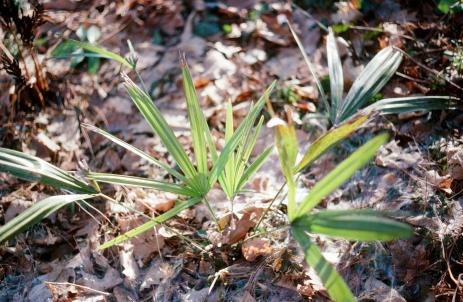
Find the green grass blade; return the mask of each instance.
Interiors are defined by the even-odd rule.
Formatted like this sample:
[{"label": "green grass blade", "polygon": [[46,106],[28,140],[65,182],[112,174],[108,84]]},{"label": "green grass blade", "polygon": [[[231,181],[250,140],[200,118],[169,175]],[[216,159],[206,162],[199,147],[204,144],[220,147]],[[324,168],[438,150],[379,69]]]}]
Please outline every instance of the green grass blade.
[{"label": "green grass blade", "polygon": [[327,42],[327,57],[329,73],[330,84],[331,100],[331,106],[330,119],[334,124],[336,120],[336,116],[338,108],[342,101],[343,92],[344,88],[342,64],[340,58],[337,47],[336,40],[333,32],[330,27]]},{"label": "green grass blade", "polygon": [[363,145],[342,162],[313,187],[307,195],[302,201],[298,209],[297,214],[294,218],[301,217],[313,208],[325,197],[345,182],[358,170],[368,163],[375,154],[378,148],[388,140],[388,134],[380,134]]},{"label": "green grass blade", "polygon": [[190,122],[194,154],[196,161],[197,169],[199,173],[207,174],[208,170],[206,143],[205,138],[206,132],[209,132],[209,127],[204,121],[205,119],[199,105],[196,92],[186,61],[182,60],[182,65],[183,87],[187,105],[188,117]]},{"label": "green grass blade", "polygon": [[338,127],[330,129],[329,131],[320,137],[309,147],[304,156],[295,168],[295,172],[299,172],[303,169],[309,165],[325,152],[339,142],[347,137],[368,120],[369,115],[362,115],[357,117],[346,122]]},{"label": "green grass blade", "polygon": [[114,143],[122,147],[144,159],[153,164],[163,169],[173,176],[182,181],[187,182],[187,178],[174,169],[170,167],[166,164],[160,161],[143,151],[139,149],[109,133],[92,125],[86,124],[81,124],[86,128],[90,130],[103,136]]},{"label": "green grass blade", "polygon": [[410,97],[390,98],[380,100],[369,106],[365,108],[365,111],[378,111],[384,114],[396,114],[416,111],[425,110],[446,110],[455,109],[457,104],[456,99],[448,96],[414,96]]},{"label": "green grass blade", "polygon": [[273,146],[270,146],[261,153],[244,172],[239,180],[238,184],[236,188],[236,191],[240,191],[243,187],[249,180],[260,168],[266,160],[271,153],[273,149]]},{"label": "green grass blade", "polygon": [[343,238],[349,240],[371,241],[380,240],[387,241],[392,240],[409,238],[412,234],[412,230],[410,226],[385,217],[381,217],[382,213],[378,212],[375,213],[369,210],[364,211],[358,210],[347,210],[345,211],[323,211],[316,214],[303,216],[297,219],[294,224],[309,233],[321,234],[333,237]]},{"label": "green grass blade", "polygon": [[87,199],[95,197],[97,195],[83,194],[76,195],[60,195],[46,198],[36,203],[8,222],[0,227],[0,243],[5,241],[11,238],[37,223],[62,207],[75,201]]},{"label": "green grass blade", "polygon": [[178,203],[175,207],[164,213],[150,220],[142,225],[127,232],[103,244],[96,249],[102,250],[121,243],[140,234],[149,230],[158,224],[166,221],[175,216],[182,211],[193,206],[198,203],[203,199],[200,198],[193,198],[183,202]]},{"label": "green grass blade", "polygon": [[139,177],[121,175],[115,174],[104,173],[88,172],[87,177],[94,180],[98,182],[108,183],[120,185],[138,187],[149,188],[161,191],[174,193],[186,196],[196,196],[197,194],[190,189],[181,185],[158,181],[150,179]]},{"label": "green grass blade", "polygon": [[318,77],[317,76],[304,48],[300,40],[289,21],[287,23],[289,27],[293,37],[299,49],[308,68],[316,84],[321,96],[323,103],[328,113],[331,111],[329,103],[324,90]]},{"label": "green grass blade", "polygon": [[188,178],[192,179],[196,176],[197,172],[193,164],[175,136],[175,134],[169,126],[159,110],[152,101],[150,96],[148,95],[141,89],[127,76],[123,75],[125,82],[125,86],[131,98],[148,123],[149,123],[153,130],[159,137],[175,161]]},{"label": "green grass blade", "polygon": [[336,123],[341,123],[353,115],[365,104],[372,99],[374,95],[378,93],[394,74],[401,62],[403,54],[392,47],[387,47],[379,52],[366,66],[359,76],[354,82],[351,88],[338,111]]},{"label": "green grass blade", "polygon": [[298,242],[303,250],[307,264],[314,269],[321,280],[325,288],[326,288],[331,299],[336,302],[348,302],[352,301],[355,302],[356,300],[348,286],[342,277],[330,263],[324,258],[320,249],[316,244],[312,242],[304,230],[299,227],[292,227],[292,233],[294,237]]},{"label": "green grass blade", "polygon": [[17,177],[23,179],[30,181],[37,181],[45,184],[79,193],[96,193],[96,191],[93,187],[74,177],[62,170],[37,157],[21,152],[4,148],[0,148],[0,171],[8,172]]},{"label": "green grass blade", "polygon": [[[129,68],[133,68],[133,66],[124,58],[117,54],[100,47],[100,46],[93,44],[79,41],[71,39],[67,39],[64,43],[69,44],[66,48],[72,49],[72,46],[76,46],[93,53],[88,53],[82,52],[79,56],[90,57],[96,57],[110,59],[120,63],[125,66]],[[57,57],[60,58],[74,56],[71,54],[67,55],[61,52]]]},{"label": "green grass blade", "polygon": [[252,108],[246,117],[233,134],[228,143],[224,147],[222,151],[216,161],[211,171],[209,179],[211,187],[215,183],[220,175],[221,175],[228,160],[231,155],[236,149],[239,144],[242,140],[243,135],[251,121],[255,121],[259,115],[264,105],[270,94],[275,87],[276,81],[274,81],[266,90],[262,96]]}]

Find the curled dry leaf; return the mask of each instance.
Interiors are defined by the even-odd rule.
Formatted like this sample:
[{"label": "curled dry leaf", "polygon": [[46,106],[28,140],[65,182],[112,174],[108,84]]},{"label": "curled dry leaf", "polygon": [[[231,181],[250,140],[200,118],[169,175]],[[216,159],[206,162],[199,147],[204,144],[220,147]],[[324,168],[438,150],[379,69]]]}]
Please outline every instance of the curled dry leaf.
[{"label": "curled dry leaf", "polygon": [[373,277],[369,277],[365,284],[365,292],[361,296],[362,300],[369,300],[378,301],[401,302],[407,301],[400,295],[398,291],[388,286],[384,283],[378,280]]},{"label": "curled dry leaf", "polygon": [[404,150],[398,145],[397,141],[393,140],[380,149],[377,154],[376,161],[375,159],[377,165],[384,167],[403,169],[407,169],[417,165],[422,159],[420,152],[412,150]]},{"label": "curled dry leaf", "polygon": [[448,152],[448,163],[449,167],[448,169],[450,174],[453,179],[459,180],[463,180],[463,148],[461,147],[457,147],[450,149]]},{"label": "curled dry leaf", "polygon": [[123,268],[122,274],[126,276],[126,278],[130,281],[135,281],[139,275],[139,269],[136,263],[135,259],[133,255],[133,246],[130,244],[125,244],[124,249],[120,250],[119,257],[120,263]]},{"label": "curled dry leaf", "polygon": [[440,176],[438,172],[434,170],[430,170],[425,172],[425,177],[426,183],[429,183],[439,189],[449,194],[453,193],[450,187],[452,182],[450,175]]},{"label": "curled dry leaf", "polygon": [[248,240],[244,242],[241,249],[242,249],[242,253],[245,259],[250,262],[255,261],[258,257],[263,256],[268,256],[272,254],[273,250],[270,240],[265,238],[257,238],[249,240]]},{"label": "curled dry leaf", "polygon": [[[130,243],[134,246],[133,251],[133,255],[137,261],[141,261],[146,264],[150,259],[152,255],[156,254],[165,244],[164,239],[156,230],[152,229],[152,230],[145,232],[134,238],[130,239]],[[141,225],[147,220],[140,217],[125,217],[119,219],[118,223],[121,229],[120,232],[123,233],[127,232],[132,229]]]},{"label": "curled dry leaf", "polygon": [[244,209],[238,213],[238,219],[231,219],[231,222],[229,226],[225,227],[223,234],[222,243],[225,244],[233,244],[244,238],[249,230],[255,226],[258,220],[263,213],[264,208],[253,207],[249,207]]}]

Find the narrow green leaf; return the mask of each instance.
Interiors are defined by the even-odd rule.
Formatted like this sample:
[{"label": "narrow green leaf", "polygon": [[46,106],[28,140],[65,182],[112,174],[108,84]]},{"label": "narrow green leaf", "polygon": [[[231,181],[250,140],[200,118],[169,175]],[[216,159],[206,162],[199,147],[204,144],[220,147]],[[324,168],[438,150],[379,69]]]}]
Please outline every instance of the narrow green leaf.
[{"label": "narrow green leaf", "polygon": [[98,182],[108,183],[120,185],[129,186],[148,188],[166,192],[169,192],[186,196],[197,196],[197,193],[190,189],[181,185],[158,181],[150,179],[138,177],[121,175],[115,174],[104,173],[88,172],[87,177],[94,180]]},{"label": "narrow green leaf", "polygon": [[79,193],[96,193],[96,190],[91,186],[78,179],[77,178],[37,157],[21,152],[4,148],[0,148],[0,171],[4,171],[10,173],[15,176],[30,181],[37,181],[45,184],[64,189]]},{"label": "narrow green leaf", "polygon": [[301,217],[313,208],[325,197],[345,182],[358,170],[368,163],[375,154],[378,148],[388,140],[388,134],[380,134],[363,145],[342,162],[320,181],[314,186],[302,201],[298,209],[297,214],[294,218]]},{"label": "narrow green leaf", "polygon": [[196,176],[197,172],[193,164],[180,144],[172,130],[169,126],[159,110],[152,101],[150,96],[148,95],[141,89],[127,76],[123,75],[125,82],[125,86],[131,98],[148,123],[149,123],[153,130],[160,138],[163,143],[180,168],[188,178],[192,179]]},{"label": "narrow green leaf", "polygon": [[239,190],[238,189],[239,178],[241,178],[248,163],[255,145],[258,137],[262,128],[264,120],[264,116],[261,116],[257,125],[252,132],[248,135],[246,140],[242,142],[238,148],[239,151],[241,145],[244,147],[239,152],[239,156],[236,163],[237,165],[236,169],[234,187],[235,190]]},{"label": "narrow green leaf", "polygon": [[192,198],[192,199],[178,203],[175,207],[164,213],[150,220],[142,225],[127,232],[103,244],[96,249],[102,250],[121,243],[140,234],[149,230],[158,224],[166,221],[175,216],[182,211],[193,206],[201,201],[201,198]]},{"label": "narrow green leaf", "polygon": [[[235,153],[233,152],[230,156],[225,166],[224,170],[223,177],[219,178],[224,191],[229,199],[232,199],[234,192],[234,184],[236,175],[235,174],[236,170],[235,169],[236,165],[235,164]],[[225,144],[229,142],[233,135],[234,131],[233,114],[233,110],[231,100],[227,101],[226,113],[225,136]]]},{"label": "narrow green leaf", "polygon": [[394,74],[401,62],[403,54],[392,47],[387,47],[379,52],[366,66],[359,76],[354,82],[351,88],[338,111],[336,123],[341,123],[353,115],[376,94],[378,93]]},{"label": "narrow green leaf", "polygon": [[359,210],[331,211],[327,210],[311,215],[305,215],[297,219],[294,224],[309,233],[323,234],[329,236],[343,238],[349,240],[371,241],[380,240],[384,241],[409,238],[412,234],[412,229],[407,224],[401,223],[391,219],[381,217],[382,213],[369,210]]},{"label": "narrow green leaf", "polygon": [[210,173],[209,179],[210,185],[214,184],[222,173],[227,162],[229,158],[233,153],[236,149],[239,144],[242,140],[243,135],[251,121],[255,121],[259,115],[263,107],[271,92],[275,88],[276,81],[274,81],[266,90],[262,96],[252,108],[246,117],[233,134],[228,143],[226,143],[222,151],[216,161]]},{"label": "narrow green leaf", "polygon": [[240,191],[243,187],[249,180],[260,168],[266,160],[273,150],[273,146],[270,146],[261,153],[244,172],[239,180],[238,184],[236,188],[236,191]]},{"label": "narrow green leaf", "polygon": [[195,88],[187,65],[185,60],[182,60],[182,65],[183,87],[187,105],[188,117],[190,122],[194,154],[198,171],[200,173],[206,174],[208,171],[207,158],[207,154],[205,136],[209,129],[208,125],[203,122],[205,119],[199,105]]},{"label": "narrow green leaf", "polygon": [[313,243],[303,229],[299,227],[292,227],[291,231],[294,237],[299,243],[304,252],[307,264],[314,269],[321,280],[325,288],[326,288],[331,299],[336,302],[344,302],[357,301],[342,277],[330,263],[324,258],[320,249],[317,245]]},{"label": "narrow green leaf", "polygon": [[380,100],[369,106],[365,108],[365,111],[378,111],[384,114],[396,114],[416,111],[425,110],[444,110],[455,109],[457,104],[456,99],[452,97],[446,96],[413,96],[411,97],[389,98]]},{"label": "narrow green leaf", "polygon": [[368,120],[369,115],[361,115],[357,117],[346,122],[338,127],[334,127],[320,137],[309,147],[304,156],[295,169],[295,172],[299,172],[303,169],[309,165],[325,152],[339,142],[347,137]]},{"label": "narrow green leaf", "polygon": [[[91,53],[87,53],[83,52],[81,56],[90,57],[98,57],[102,58],[111,59],[120,63],[127,67],[132,68],[132,66],[129,62],[119,55],[117,54],[102,48],[97,45],[85,42],[83,42],[71,39],[67,39],[65,42],[70,44],[68,45],[75,45],[87,51],[93,52]],[[64,53],[60,52],[58,57],[63,57]]]},{"label": "narrow green leaf", "polygon": [[330,114],[331,120],[334,123],[336,119],[337,110],[342,101],[343,92],[344,88],[342,64],[340,58],[338,51],[335,37],[331,28],[329,28],[329,32],[327,42],[327,57],[329,73],[330,84],[331,98],[331,110]]},{"label": "narrow green leaf", "polygon": [[182,181],[187,182],[187,179],[181,174],[174,169],[143,151],[139,149],[109,133],[92,125],[83,123],[82,125],[86,128],[90,130],[103,136],[109,140],[135,154],[153,164],[163,169],[173,176]]},{"label": "narrow green leaf", "polygon": [[5,241],[20,233],[53,213],[62,207],[75,201],[87,199],[95,197],[97,195],[83,194],[76,195],[60,195],[46,198],[36,203],[8,222],[0,227],[0,243]]}]

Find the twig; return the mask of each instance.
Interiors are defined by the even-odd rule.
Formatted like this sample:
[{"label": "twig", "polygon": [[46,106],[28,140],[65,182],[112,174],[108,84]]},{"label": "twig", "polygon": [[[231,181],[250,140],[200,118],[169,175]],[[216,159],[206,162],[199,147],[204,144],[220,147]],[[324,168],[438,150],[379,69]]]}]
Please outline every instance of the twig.
[{"label": "twig", "polygon": [[254,230],[258,228],[262,222],[264,218],[269,211],[275,201],[278,197],[282,191],[286,184],[286,181],[285,181],[280,188],[274,197],[271,201],[268,207],[267,207],[254,228]]},{"label": "twig", "polygon": [[432,73],[437,76],[437,77],[442,79],[451,85],[458,89],[463,91],[463,88],[447,78],[437,71],[428,67],[414,58],[410,55],[401,49],[396,47],[394,47],[395,49],[399,51],[413,62],[422,68],[431,73]]},{"label": "twig", "polygon": [[80,285],[74,283],[64,282],[52,282],[46,281],[43,283],[56,286],[72,286],[76,287],[89,291],[95,292],[103,295],[110,296],[111,296],[111,293],[100,291],[86,286]]},{"label": "twig", "polygon": [[287,225],[282,225],[284,226],[281,226],[271,230],[268,230],[254,234],[251,236],[247,238],[246,238],[242,241],[243,243],[253,238],[268,234],[276,232],[285,229],[287,229],[291,226]]},{"label": "twig", "polygon": [[328,32],[328,28],[322,23],[319,21],[311,14],[305,10],[303,9],[299,6],[293,3],[291,3],[292,6],[297,9],[303,14],[316,22],[319,27],[323,30],[327,32]]}]

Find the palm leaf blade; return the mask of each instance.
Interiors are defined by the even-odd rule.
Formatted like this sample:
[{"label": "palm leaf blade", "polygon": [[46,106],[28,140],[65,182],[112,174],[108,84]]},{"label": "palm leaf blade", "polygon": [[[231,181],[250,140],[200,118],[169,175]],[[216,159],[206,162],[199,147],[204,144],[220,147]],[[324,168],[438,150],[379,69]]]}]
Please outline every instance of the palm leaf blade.
[{"label": "palm leaf blade", "polygon": [[87,199],[95,197],[97,195],[87,194],[78,194],[74,195],[60,195],[46,198],[36,203],[8,222],[0,227],[0,242],[3,242],[9,239],[45,218],[62,207],[75,201]]},{"label": "palm leaf blade", "polygon": [[356,300],[346,283],[333,266],[324,258],[320,249],[317,245],[313,243],[303,229],[296,227],[292,227],[292,234],[299,243],[303,250],[305,255],[305,259],[308,265],[316,271],[324,286],[327,290],[331,298],[335,301],[341,301],[345,302],[356,301]]},{"label": "palm leaf blade", "polygon": [[368,163],[368,162],[375,154],[378,148],[388,140],[388,134],[380,134],[367,142],[353,153],[330,172],[310,190],[306,197],[302,200],[297,212],[296,218],[300,217],[309,211],[314,207],[325,197],[345,182],[358,170]]},{"label": "palm leaf blade", "polygon": [[182,211],[193,206],[201,201],[201,198],[194,198],[180,203],[170,210],[154,218],[140,226],[129,231],[103,244],[96,249],[102,250],[121,243],[142,233],[152,228],[157,224],[162,223],[175,216]]},{"label": "palm leaf blade", "polygon": [[310,233],[319,234],[351,240],[371,241],[380,240],[384,241],[409,238],[412,234],[412,230],[408,225],[383,217],[381,212],[375,212],[368,210],[356,210],[334,211],[327,210],[318,213],[301,217],[293,223]]},{"label": "palm leaf blade", "polygon": [[169,192],[186,196],[193,196],[196,194],[191,190],[183,186],[176,184],[158,181],[150,179],[139,177],[121,175],[115,174],[103,173],[87,172],[87,177],[96,181],[99,182],[107,183],[119,185],[139,187],[155,189],[160,191]]}]

